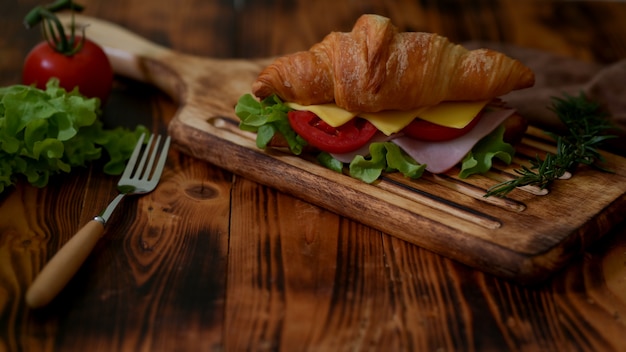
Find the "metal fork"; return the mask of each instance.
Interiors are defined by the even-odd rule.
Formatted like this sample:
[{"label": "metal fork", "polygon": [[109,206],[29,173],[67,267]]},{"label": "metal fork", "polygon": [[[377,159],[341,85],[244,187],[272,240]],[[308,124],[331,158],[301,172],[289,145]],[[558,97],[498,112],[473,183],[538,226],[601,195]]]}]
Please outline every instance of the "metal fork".
[{"label": "metal fork", "polygon": [[[119,193],[101,214],[95,217],[77,232],[52,258],[38,275],[26,293],[26,303],[32,308],[42,307],[50,302],[65,286],[77,271],[95,246],[104,231],[104,227],[116,207],[125,195],[144,194],[153,191],[159,181],[166,161],[170,143],[169,135],[160,148],[161,135],[157,137],[153,145],[154,135],[151,135],[146,147],[142,148],[144,137],[143,133],[137,143],[133,152],[117,185]],[[137,161],[143,149],[144,150],[138,165]],[[153,165],[159,155],[156,166]]]}]

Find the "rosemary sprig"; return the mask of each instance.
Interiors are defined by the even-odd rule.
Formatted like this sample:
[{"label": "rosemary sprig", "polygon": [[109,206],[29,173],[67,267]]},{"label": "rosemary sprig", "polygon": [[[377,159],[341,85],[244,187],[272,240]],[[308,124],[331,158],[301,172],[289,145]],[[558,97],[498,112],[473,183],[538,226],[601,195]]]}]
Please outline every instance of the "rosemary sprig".
[{"label": "rosemary sprig", "polygon": [[561,136],[554,133],[546,133],[556,140],[557,146],[556,154],[548,153],[544,159],[538,157],[530,162],[530,167],[524,166],[520,169],[516,169],[517,178],[497,184],[488,190],[484,197],[495,196],[504,196],[516,188],[529,185],[535,185],[543,189],[549,187],[553,181],[561,177],[567,172],[573,173],[580,164],[592,166],[606,172],[609,172],[597,163],[605,161],[598,148],[603,142],[617,136],[607,134],[607,131],[613,128],[607,119],[607,114],[601,109],[600,105],[587,99],[587,97],[582,93],[577,97],[570,96],[565,93],[564,98],[553,97],[550,109],[554,112],[567,128],[567,134]]}]

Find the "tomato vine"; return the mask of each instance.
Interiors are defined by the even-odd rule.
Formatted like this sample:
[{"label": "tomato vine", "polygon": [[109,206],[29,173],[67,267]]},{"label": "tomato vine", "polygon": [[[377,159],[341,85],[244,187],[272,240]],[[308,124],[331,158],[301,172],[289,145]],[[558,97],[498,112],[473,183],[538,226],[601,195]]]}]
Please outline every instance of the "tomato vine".
[{"label": "tomato vine", "polygon": [[[103,49],[85,36],[85,26],[77,26],[74,17],[74,12],[82,12],[84,7],[69,0],[57,0],[51,4],[35,7],[24,17],[24,25],[29,29],[41,24],[42,33],[44,40],[32,49],[25,59],[22,77],[22,83],[29,85],[34,85],[43,90],[51,78],[58,78],[60,86],[69,91],[77,88],[82,95],[89,97],[97,97],[103,102],[108,98],[113,84],[113,72],[110,62]],[[72,12],[71,21],[67,29],[55,13],[67,10]]]},{"label": "tomato vine", "polygon": [[[81,50],[84,40],[84,27],[80,37],[76,37],[76,27],[72,15],[72,21],[69,35],[66,34],[63,25],[55,14],[57,12],[67,10],[81,12],[84,10],[84,6],[75,3],[71,0],[58,0],[51,4],[42,6],[38,6],[31,10],[25,17],[24,24],[27,28],[31,28],[41,23],[42,33],[44,38],[56,51],[65,55],[70,56]],[[79,42],[76,42],[77,38],[81,38]]]}]

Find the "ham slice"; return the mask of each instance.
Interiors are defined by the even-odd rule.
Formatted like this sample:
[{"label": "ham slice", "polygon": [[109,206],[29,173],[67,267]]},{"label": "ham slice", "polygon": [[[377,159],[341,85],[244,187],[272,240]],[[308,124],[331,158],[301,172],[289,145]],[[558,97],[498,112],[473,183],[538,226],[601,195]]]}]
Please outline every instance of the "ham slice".
[{"label": "ham slice", "polygon": [[357,155],[365,155],[369,154],[369,144],[376,142],[380,142],[391,141],[400,147],[418,163],[427,165],[426,170],[433,173],[441,173],[446,171],[454,166],[462,160],[478,141],[490,133],[515,112],[515,110],[506,108],[492,107],[484,112],[477,125],[468,133],[458,138],[449,141],[439,142],[433,142],[421,141],[399,134],[387,136],[381,133],[376,134],[370,142],[353,152],[341,154],[331,154],[334,158],[345,163],[349,163]]},{"label": "ham slice", "polygon": [[511,115],[516,111],[512,109],[491,109],[484,112],[478,124],[468,133],[458,138],[449,141],[439,142],[427,142],[417,140],[404,136],[393,139],[393,142],[401,148],[416,161],[421,164],[427,164],[426,170],[434,174],[445,172],[461,161],[479,140],[486,136],[494,130]]}]

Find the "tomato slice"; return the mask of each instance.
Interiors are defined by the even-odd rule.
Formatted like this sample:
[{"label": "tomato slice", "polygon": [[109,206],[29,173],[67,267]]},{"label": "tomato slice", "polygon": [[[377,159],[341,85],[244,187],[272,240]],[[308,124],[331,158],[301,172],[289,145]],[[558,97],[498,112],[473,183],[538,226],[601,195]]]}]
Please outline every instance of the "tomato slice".
[{"label": "tomato slice", "polygon": [[336,128],[329,125],[318,117],[317,115],[309,111],[299,111],[293,110],[288,113],[288,119],[293,130],[310,144],[320,150],[332,153],[346,153],[357,149],[369,141],[377,131],[377,128],[368,121],[364,119],[356,117],[345,124]]},{"label": "tomato slice", "polygon": [[451,140],[462,136],[474,128],[480,119],[481,113],[479,113],[468,125],[460,129],[438,125],[422,119],[417,118],[414,120],[402,130],[404,134],[415,139],[434,142]]}]

